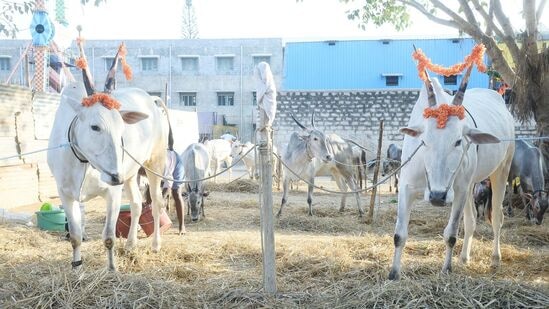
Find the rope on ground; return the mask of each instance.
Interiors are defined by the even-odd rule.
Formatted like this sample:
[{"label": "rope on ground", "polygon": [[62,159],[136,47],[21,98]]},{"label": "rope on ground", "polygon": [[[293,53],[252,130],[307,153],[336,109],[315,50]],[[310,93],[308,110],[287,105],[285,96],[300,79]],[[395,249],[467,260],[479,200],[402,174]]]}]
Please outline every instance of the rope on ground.
[{"label": "rope on ground", "polygon": [[224,170],[217,173],[201,179],[189,180],[178,180],[171,177],[167,177],[162,174],[160,174],[157,172],[150,169],[142,164],[134,157],[122,146],[121,146],[124,152],[135,162],[146,170],[163,179],[169,181],[171,181],[179,183],[190,183],[192,182],[208,180],[218,176],[226,172],[231,168],[241,161],[243,157],[244,157],[256,147],[255,145],[252,147],[238,159],[225,169]]},{"label": "rope on ground", "polygon": [[316,185],[303,178],[297,173],[287,166],[283,160],[275,153],[274,155],[278,158],[285,167],[298,178],[313,187],[330,193],[347,195],[348,194],[352,194],[364,192],[368,191],[384,183],[391,177],[400,171],[400,169],[410,162],[410,161],[421,147],[425,144],[422,142],[413,152],[409,158],[405,161],[397,168],[377,183],[363,189],[354,191],[346,191],[348,192],[330,190]]}]

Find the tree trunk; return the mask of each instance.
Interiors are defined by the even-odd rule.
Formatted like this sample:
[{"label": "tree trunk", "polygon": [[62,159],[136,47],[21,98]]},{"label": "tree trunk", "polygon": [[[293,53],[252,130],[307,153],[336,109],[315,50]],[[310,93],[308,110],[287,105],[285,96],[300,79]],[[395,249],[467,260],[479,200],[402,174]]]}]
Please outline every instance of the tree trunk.
[{"label": "tree trunk", "polygon": [[[540,56],[540,66],[542,71],[541,80],[541,97],[538,103],[536,116],[537,130],[540,137],[549,137],[549,49],[546,49]],[[541,139],[538,143],[544,157],[545,165],[545,171],[547,174],[549,167],[549,139]],[[549,182],[549,175],[546,174],[545,181],[547,185]]]}]

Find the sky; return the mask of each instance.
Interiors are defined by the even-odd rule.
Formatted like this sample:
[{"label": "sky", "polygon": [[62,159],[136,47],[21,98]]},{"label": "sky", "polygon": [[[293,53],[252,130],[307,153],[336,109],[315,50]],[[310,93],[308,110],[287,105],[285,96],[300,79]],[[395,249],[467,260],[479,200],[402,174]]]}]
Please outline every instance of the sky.
[{"label": "sky", "polygon": [[[413,25],[402,32],[397,32],[390,24],[379,28],[373,25],[364,30],[359,29],[356,21],[348,20],[345,13],[349,6],[337,0],[305,0],[298,2],[294,0],[192,0],[197,19],[200,38],[281,38],[285,41],[322,40],[333,39],[356,39],[402,37],[454,37],[459,35],[457,30],[430,22],[427,18],[411,9]],[[80,24],[83,28],[83,36],[87,39],[181,39],[181,25],[184,0],[109,0],[96,8],[92,3],[82,7],[79,0],[66,0],[69,27],[56,26],[56,40],[61,45],[77,36],[76,25]],[[519,7],[522,1],[514,0],[506,0],[506,11],[518,12],[510,7],[513,2]],[[31,17],[19,20],[18,25],[20,29],[28,29]],[[53,10],[54,0],[46,0],[52,19],[54,14]],[[29,31],[23,30],[18,37],[22,39],[30,38]],[[546,8],[543,20],[549,19],[549,14]]]}]

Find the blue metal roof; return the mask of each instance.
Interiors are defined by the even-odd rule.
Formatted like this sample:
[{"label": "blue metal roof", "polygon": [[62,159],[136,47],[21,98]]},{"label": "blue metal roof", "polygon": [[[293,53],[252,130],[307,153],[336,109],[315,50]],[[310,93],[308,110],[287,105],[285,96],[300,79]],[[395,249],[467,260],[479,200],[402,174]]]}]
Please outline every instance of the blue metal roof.
[{"label": "blue metal roof", "polygon": [[[290,42],[286,44],[284,51],[284,73],[283,90],[354,90],[377,89],[411,89],[420,88],[422,83],[418,76],[416,65],[416,61],[412,58],[413,46],[420,48],[435,64],[450,66],[460,62],[470,53],[475,44],[474,40],[469,38],[457,39],[410,39],[388,40],[336,41],[312,42]],[[488,76],[473,69],[469,83],[469,88],[488,88]],[[457,85],[444,85],[443,76],[430,72],[430,77],[437,77],[446,89],[457,90],[461,81],[461,74],[457,79]],[[398,76],[398,86],[386,86],[386,75]]]}]

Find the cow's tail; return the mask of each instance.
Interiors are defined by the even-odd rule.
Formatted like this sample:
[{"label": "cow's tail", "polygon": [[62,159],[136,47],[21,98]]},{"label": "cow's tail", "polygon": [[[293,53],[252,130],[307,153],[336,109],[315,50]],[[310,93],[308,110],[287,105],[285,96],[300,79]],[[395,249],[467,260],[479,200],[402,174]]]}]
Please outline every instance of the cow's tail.
[{"label": "cow's tail", "polygon": [[165,103],[160,97],[154,96],[153,98],[156,104],[161,107],[164,111],[166,115],[167,120],[169,129],[168,136],[168,150],[174,151],[174,147],[173,149],[174,142],[172,128],[169,115],[168,109]]}]

